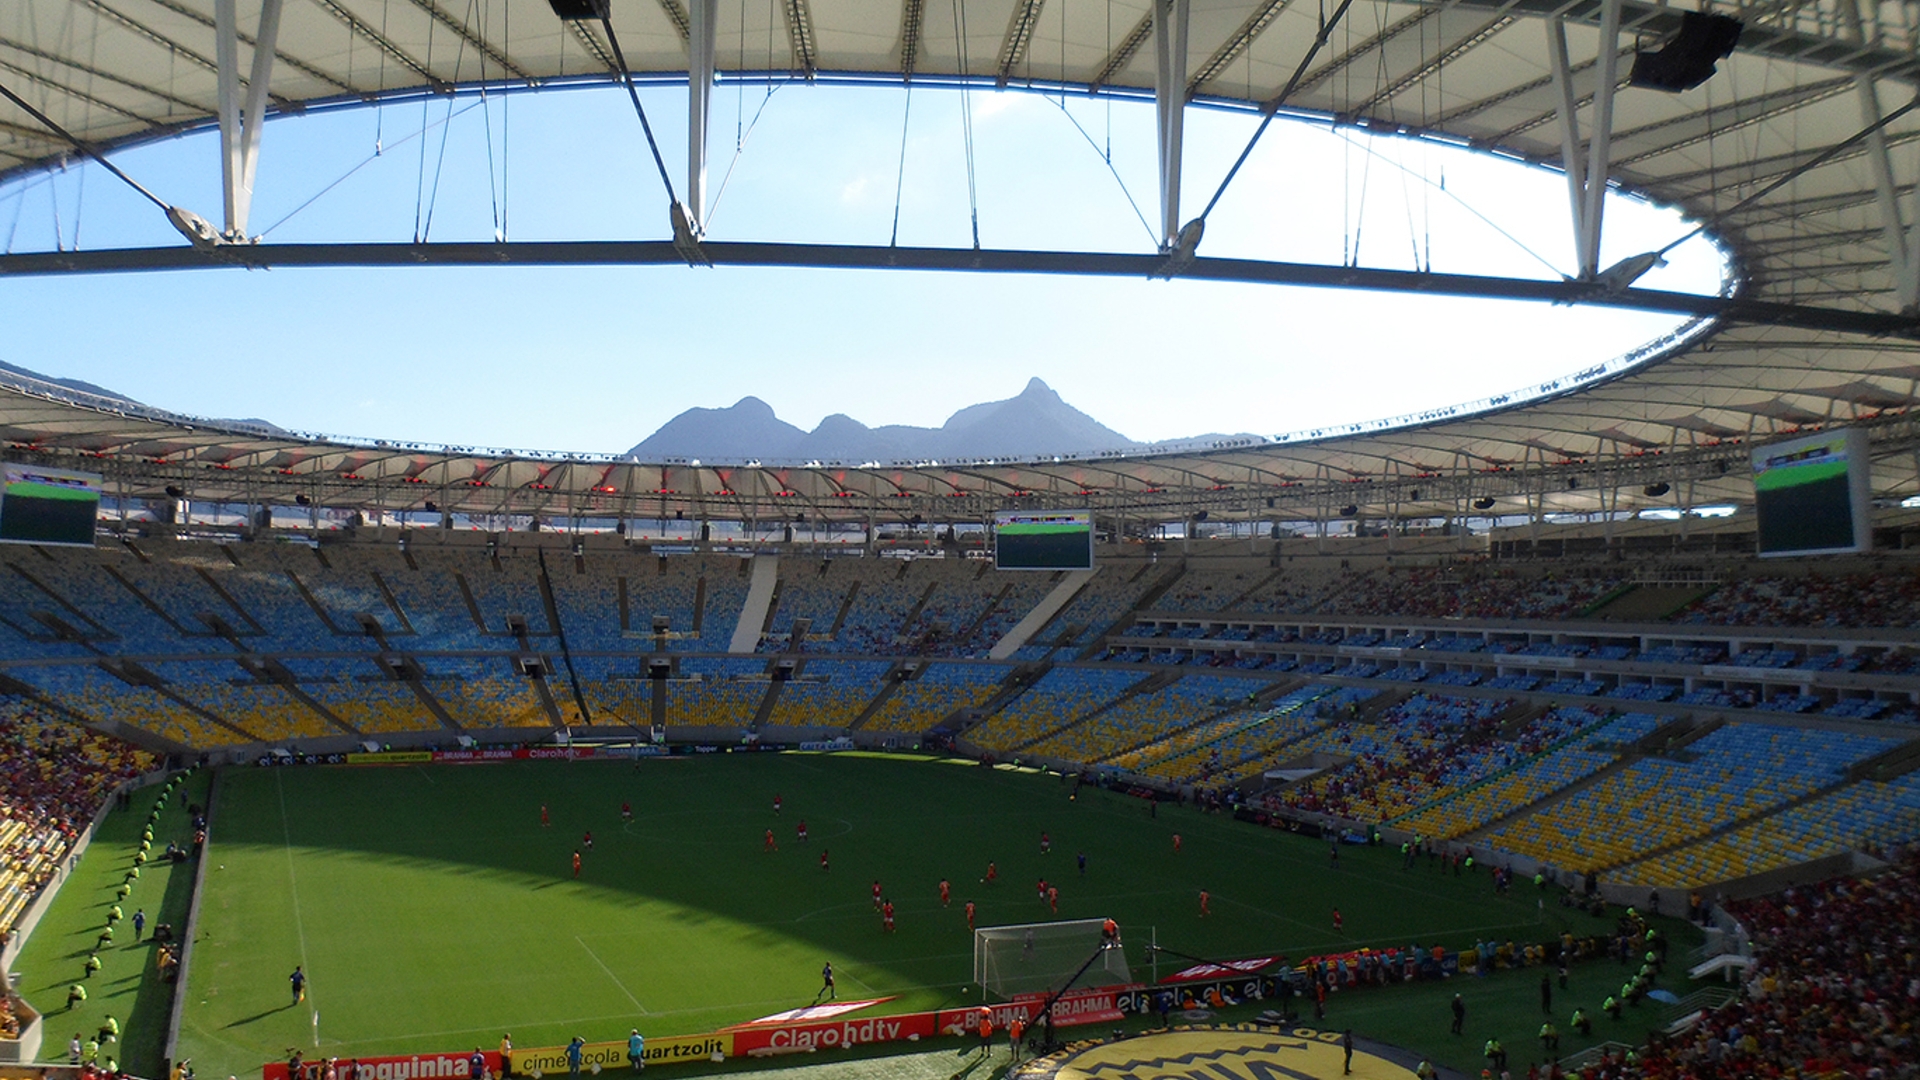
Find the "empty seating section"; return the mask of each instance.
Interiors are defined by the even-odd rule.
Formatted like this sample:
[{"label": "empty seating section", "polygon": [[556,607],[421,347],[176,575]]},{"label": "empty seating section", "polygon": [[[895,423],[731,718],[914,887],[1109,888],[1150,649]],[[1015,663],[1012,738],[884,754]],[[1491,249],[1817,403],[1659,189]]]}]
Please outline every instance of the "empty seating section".
[{"label": "empty seating section", "polygon": [[[618,567],[609,567],[603,572],[578,573],[569,558],[549,561],[549,578],[569,649],[577,652],[626,651],[651,647],[651,642],[638,636],[630,640],[622,633],[619,606],[619,589],[622,576],[627,576],[630,591],[635,587],[637,576],[653,569],[642,560],[623,559]],[[634,629],[651,635],[650,621],[643,617],[633,624]]]},{"label": "empty seating section", "polygon": [[426,686],[456,723],[464,728],[550,728],[554,725],[538,694],[533,679],[513,671],[506,657],[434,657],[422,660]]},{"label": "empty seating section", "polygon": [[1861,781],[1716,837],[1624,867],[1615,875],[1624,881],[1661,887],[1678,887],[1737,878],[1844,851],[1911,839],[1920,816],[1920,773],[1910,773],[1891,782]]},{"label": "empty seating section", "polygon": [[1616,756],[1604,746],[1635,741],[1660,726],[1660,718],[1645,714],[1625,714],[1604,722],[1597,711],[1586,707],[1555,711],[1563,723],[1578,726],[1574,735],[1539,753],[1442,797],[1392,822],[1397,826],[1425,836],[1449,840],[1469,833],[1595,773],[1615,762]]},{"label": "empty seating section", "polygon": [[[343,613],[334,624],[345,633],[331,632],[283,569],[267,568],[229,568],[224,572],[210,575],[233,600],[248,621],[244,624],[229,618],[249,651],[336,652],[370,648],[374,643],[360,628],[358,615]],[[320,587],[346,603],[356,603],[374,617],[387,616],[383,626],[397,623],[369,581],[357,590],[325,585]]]},{"label": "empty seating section", "polygon": [[681,661],[681,678],[667,682],[666,722],[673,725],[749,727],[771,684],[764,659],[716,659],[689,657]]},{"label": "empty seating section", "polygon": [[481,561],[462,575],[467,584],[486,630],[494,634],[511,634],[516,621],[531,634],[548,634],[552,631],[538,583],[539,565],[532,556],[517,554],[511,557],[503,557],[490,566],[487,561]]},{"label": "empty seating section", "polygon": [[1146,594],[1168,572],[1150,564],[1139,568],[1123,565],[1098,566],[1094,575],[1073,598],[1034,638],[1034,642],[1076,647],[1091,646],[1133,609]]},{"label": "empty seating section", "polygon": [[933,728],[957,710],[976,708],[988,702],[1012,669],[1006,665],[971,663],[933,663],[916,679],[900,684],[861,729],[879,731],[923,731]]},{"label": "empty seating section", "polygon": [[1180,733],[1160,744],[1120,754],[1109,765],[1161,780],[1182,781],[1227,773],[1249,762],[1258,761],[1322,723],[1314,706],[1330,701],[1341,692],[1330,684],[1312,684],[1294,689],[1251,715],[1241,713],[1219,718]]},{"label": "empty seating section", "polygon": [[1133,695],[1082,723],[1032,744],[1025,751],[1078,762],[1095,763],[1143,743],[1162,740],[1173,731],[1228,711],[1250,707],[1248,697],[1268,684],[1245,679],[1203,675],[1189,675],[1161,689]]},{"label": "empty seating section", "polygon": [[760,647],[768,651],[788,647],[795,620],[809,620],[809,638],[815,642],[831,640],[831,629],[856,579],[842,568],[853,560],[824,560],[817,563],[802,560],[782,559],[777,598],[770,627]]},{"label": "empty seating section", "polygon": [[186,701],[262,739],[277,742],[311,739],[343,733],[279,685],[259,683],[203,681],[173,681],[168,688]]},{"label": "empty seating section", "polygon": [[1898,744],[1892,739],[1758,724],[1730,723],[1682,749],[1685,760],[1646,757],[1564,800],[1503,825],[1485,837],[1490,845],[1579,871],[1614,867],[1665,845],[1693,838],[1840,780],[1850,765]]},{"label": "empty seating section", "polygon": [[790,680],[783,688],[768,721],[771,725],[849,727],[861,716],[884,684],[882,680],[893,664],[883,661],[820,661],[808,661],[799,678]]},{"label": "empty seating section", "polygon": [[474,619],[460,588],[456,568],[477,569],[482,563],[477,557],[456,561],[450,554],[424,553],[416,557],[419,569],[398,571],[384,578],[416,635],[407,647],[422,650],[470,650],[502,647],[502,642],[490,641]]},{"label": "empty seating section", "polygon": [[1282,802],[1289,807],[1374,823],[1383,822],[1480,779],[1566,736],[1579,721],[1550,712],[1526,725],[1511,741],[1492,739],[1495,718],[1512,704],[1505,700],[1451,698],[1422,694],[1389,708],[1366,724],[1341,722],[1332,733],[1340,740],[1338,752],[1355,755],[1350,763],[1287,791]]},{"label": "empty seating section", "polygon": [[11,927],[53,875],[75,839],[99,811],[116,786],[159,766],[155,756],[47,713],[24,698],[0,697],[0,927]]},{"label": "empty seating section", "polygon": [[1012,751],[1058,726],[1072,721],[1092,710],[1113,701],[1143,678],[1139,672],[1056,666],[980,726],[969,731],[968,739],[978,745],[1000,752]]},{"label": "empty seating section", "polygon": [[906,621],[945,564],[944,560],[861,560],[852,560],[848,575],[858,587],[841,629],[832,646],[836,651],[882,655],[897,655],[908,651],[897,640],[906,629]]}]

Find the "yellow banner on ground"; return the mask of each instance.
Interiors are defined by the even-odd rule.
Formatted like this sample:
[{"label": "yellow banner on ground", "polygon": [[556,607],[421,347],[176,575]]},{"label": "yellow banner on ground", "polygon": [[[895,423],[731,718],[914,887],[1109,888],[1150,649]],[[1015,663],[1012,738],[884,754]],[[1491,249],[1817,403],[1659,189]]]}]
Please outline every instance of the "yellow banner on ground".
[{"label": "yellow banner on ground", "polygon": [[345,756],[346,764],[366,765],[431,763],[434,755],[429,751],[386,751],[375,753],[351,753]]},{"label": "yellow banner on ground", "polygon": [[[694,1035],[646,1037],[644,1041],[644,1058],[647,1065],[710,1060],[714,1055],[731,1056],[733,1040],[731,1032]],[[511,1054],[512,1071],[516,1077],[526,1077],[538,1072],[544,1075],[562,1074],[570,1070],[565,1046],[513,1050]],[[601,1070],[630,1069],[626,1040],[588,1043],[583,1047],[581,1066],[583,1071],[591,1073],[596,1064]]]}]

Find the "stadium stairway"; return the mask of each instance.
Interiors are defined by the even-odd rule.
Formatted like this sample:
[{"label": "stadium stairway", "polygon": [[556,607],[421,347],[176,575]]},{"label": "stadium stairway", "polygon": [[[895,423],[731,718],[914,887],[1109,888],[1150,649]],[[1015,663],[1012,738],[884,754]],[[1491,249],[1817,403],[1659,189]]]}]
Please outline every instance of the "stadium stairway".
[{"label": "stadium stairway", "polygon": [[1086,723],[1120,705],[1131,698],[1146,693],[1156,692],[1177,683],[1184,673],[1176,672],[1154,672],[1128,686],[1117,696],[1077,716],[1072,717],[1013,747],[1014,752],[1024,752],[1036,745]]},{"label": "stadium stairway", "polygon": [[746,599],[731,637],[728,652],[737,656],[755,653],[761,635],[771,616],[771,607],[778,576],[778,555],[763,555],[754,558]]},{"label": "stadium stairway", "polygon": [[1632,853],[1628,857],[1594,867],[1593,873],[1610,874],[1623,867],[1638,863],[1648,862],[1695,845],[1705,844],[1774,815],[1786,812],[1832,794],[1855,783],[1852,778],[1846,778],[1805,792],[1797,796],[1692,835],[1642,851]]},{"label": "stadium stairway", "polygon": [[[1187,570],[1184,562],[1168,570],[1157,580],[1124,612],[1102,631],[1082,650],[1076,659],[1083,660],[1096,659],[1104,653],[1110,640],[1117,636],[1134,622],[1141,613],[1152,610],[1154,604],[1169,591]],[[1149,563],[1136,573],[1135,580],[1141,575],[1151,572],[1153,565]]]},{"label": "stadium stairway", "polygon": [[[1293,678],[1280,680],[1259,691],[1248,705],[1239,705],[1209,713],[1190,723],[1171,730],[1157,733],[1121,749],[1096,759],[1092,764],[1104,764],[1129,755],[1142,752],[1157,744],[1174,742],[1184,735],[1204,728],[1236,713],[1259,708],[1306,684],[1304,679]],[[1241,730],[1259,721],[1235,726],[1232,731]]]},{"label": "stadium stairway", "polygon": [[1532,801],[1487,821],[1453,839],[1460,841],[1474,841],[1510,823],[1554,806],[1611,778],[1644,756],[1634,752],[1623,752],[1611,763],[1563,787],[1554,790]]},{"label": "stadium stairway", "polygon": [[1041,632],[1093,578],[1096,570],[1075,570],[1067,572],[1045,597],[1029,611],[990,648],[989,657],[996,660],[1007,659]]},{"label": "stadium stairway", "polygon": [[[909,670],[902,664],[896,664],[882,680],[880,688],[866,706],[848,726],[849,732],[859,730],[865,725],[882,709],[903,683],[920,678],[926,673],[927,667],[923,664]],[[906,678],[900,678],[902,671],[908,672]]]}]

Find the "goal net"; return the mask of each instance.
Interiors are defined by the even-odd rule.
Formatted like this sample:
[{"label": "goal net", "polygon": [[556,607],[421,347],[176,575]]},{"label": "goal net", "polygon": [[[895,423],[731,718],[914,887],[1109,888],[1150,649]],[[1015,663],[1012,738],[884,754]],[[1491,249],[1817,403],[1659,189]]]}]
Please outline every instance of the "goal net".
[{"label": "goal net", "polygon": [[1103,949],[1102,918],[976,928],[974,940],[974,981],[991,993],[1007,999],[1020,994],[1059,991],[1086,964],[1086,970],[1073,985],[1094,987],[1129,983],[1130,979],[1123,949],[1117,944]]}]

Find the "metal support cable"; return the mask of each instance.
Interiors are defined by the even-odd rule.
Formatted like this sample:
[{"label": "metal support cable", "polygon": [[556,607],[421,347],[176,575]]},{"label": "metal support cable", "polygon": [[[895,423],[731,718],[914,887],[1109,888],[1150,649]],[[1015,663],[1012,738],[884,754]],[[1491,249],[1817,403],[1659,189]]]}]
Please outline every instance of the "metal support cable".
[{"label": "metal support cable", "polygon": [[1264,111],[1264,116],[1250,139],[1199,216],[1202,221],[1208,217],[1240,170],[1282,106],[1298,86],[1310,65],[1330,39],[1332,33],[1342,20],[1354,0],[1341,0],[1332,17],[1320,29],[1314,41],[1285,86]]},{"label": "metal support cable", "polygon": [[609,14],[602,17],[601,21],[618,64],[620,75],[643,129],[644,134],[660,177],[669,195],[670,203],[678,204],[678,199],[668,171],[633,81],[628,63],[626,62]]},{"label": "metal support cable", "polygon": [[171,211],[172,207],[111,162],[91,145],[76,136],[14,92],[4,84],[0,82],[0,94],[87,157],[95,161],[119,179],[162,210]]}]

